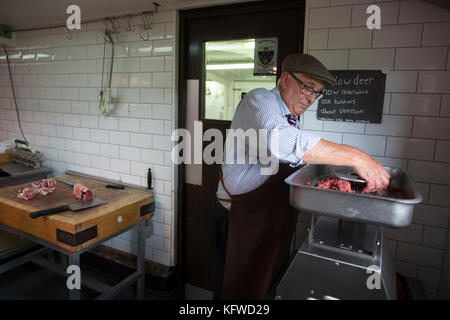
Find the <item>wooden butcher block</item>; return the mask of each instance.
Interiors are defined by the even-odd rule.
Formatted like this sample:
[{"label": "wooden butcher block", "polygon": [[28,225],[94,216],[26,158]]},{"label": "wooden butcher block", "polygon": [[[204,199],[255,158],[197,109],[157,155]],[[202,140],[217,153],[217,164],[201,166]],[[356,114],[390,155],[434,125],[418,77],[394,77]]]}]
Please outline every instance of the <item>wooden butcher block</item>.
[{"label": "wooden butcher block", "polygon": [[106,183],[110,185],[111,181],[74,174],[65,174],[54,178],[60,178],[85,185],[94,192],[94,197],[99,198],[108,203],[79,211],[67,211],[34,219],[29,216],[31,212],[37,211],[79,202],[73,195],[73,187],[60,182],[56,182],[56,190],[51,194],[45,196],[39,195],[30,200],[17,199],[18,190],[31,186],[31,183],[4,188],[0,188],[0,223],[7,226],[45,240],[71,252],[77,252],[99,241],[117,233],[141,221],[152,217],[154,210],[154,196],[143,188],[127,186],[123,190],[106,188]]}]

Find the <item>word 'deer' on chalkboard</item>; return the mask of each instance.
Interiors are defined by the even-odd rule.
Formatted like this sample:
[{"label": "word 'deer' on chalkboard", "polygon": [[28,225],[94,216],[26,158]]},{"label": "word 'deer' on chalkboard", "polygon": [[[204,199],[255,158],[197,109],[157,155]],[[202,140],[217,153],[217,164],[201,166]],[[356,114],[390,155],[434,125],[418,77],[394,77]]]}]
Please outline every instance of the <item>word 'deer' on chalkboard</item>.
[{"label": "word 'deer' on chalkboard", "polygon": [[317,119],[324,120],[377,123],[381,123],[385,89],[386,75],[379,70],[333,70],[329,72],[336,78],[337,84],[332,87],[327,87],[323,89],[324,96],[318,101],[317,115]]}]

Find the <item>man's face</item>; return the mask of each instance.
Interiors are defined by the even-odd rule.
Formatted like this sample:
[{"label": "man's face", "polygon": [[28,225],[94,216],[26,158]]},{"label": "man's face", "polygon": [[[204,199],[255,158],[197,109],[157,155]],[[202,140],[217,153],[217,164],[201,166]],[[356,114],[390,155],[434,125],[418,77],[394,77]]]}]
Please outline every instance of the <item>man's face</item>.
[{"label": "man's face", "polygon": [[281,77],[279,87],[281,96],[291,113],[296,117],[304,113],[315,101],[315,93],[311,89],[317,92],[321,91],[324,87],[324,82],[301,73],[294,73],[294,76],[298,78],[304,85],[300,84],[292,75],[285,71],[284,71]]}]

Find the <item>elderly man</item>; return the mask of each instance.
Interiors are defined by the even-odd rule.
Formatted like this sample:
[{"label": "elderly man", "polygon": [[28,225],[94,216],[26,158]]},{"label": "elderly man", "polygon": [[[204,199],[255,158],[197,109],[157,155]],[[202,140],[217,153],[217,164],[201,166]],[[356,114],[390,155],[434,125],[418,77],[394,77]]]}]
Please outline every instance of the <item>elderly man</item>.
[{"label": "elderly man", "polygon": [[[289,187],[283,180],[300,165],[307,163],[351,166],[363,178],[367,181],[366,192],[378,191],[388,186],[390,176],[379,162],[356,148],[327,141],[318,136],[303,131],[297,120],[321,95],[321,90],[327,85],[335,85],[335,80],[326,68],[314,57],[304,54],[292,54],[284,59],[277,87],[271,90],[255,89],[249,92],[238,105],[230,129],[256,129],[277,130],[279,146],[276,155],[280,163],[279,171],[273,175],[261,175],[260,169],[265,166],[260,163],[231,164],[223,163],[217,194],[217,201],[212,213],[212,259],[214,299],[260,299],[269,298],[268,292],[287,260],[289,253],[289,246],[296,224],[296,213],[289,205]],[[268,150],[273,146],[273,135],[268,135]],[[246,144],[245,153],[251,149]],[[232,152],[237,153],[236,147]]]}]

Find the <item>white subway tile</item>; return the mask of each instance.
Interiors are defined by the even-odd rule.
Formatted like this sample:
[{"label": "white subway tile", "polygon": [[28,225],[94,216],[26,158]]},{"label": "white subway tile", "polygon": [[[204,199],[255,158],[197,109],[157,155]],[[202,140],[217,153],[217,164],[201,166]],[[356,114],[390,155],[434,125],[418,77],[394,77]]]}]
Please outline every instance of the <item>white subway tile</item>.
[{"label": "white subway tile", "polygon": [[153,119],[161,119],[168,120],[172,118],[172,106],[170,105],[163,105],[155,104],[157,105],[153,105]]},{"label": "white subway tile", "polygon": [[85,101],[94,101],[98,102],[99,100],[99,94],[100,90],[95,88],[81,88],[79,89],[80,95],[80,100]]},{"label": "white subway tile", "polygon": [[131,174],[134,175],[144,177],[146,179],[149,167],[151,166],[148,164],[143,163],[139,162],[134,162],[132,161],[130,165],[131,169]]},{"label": "white subway tile", "polygon": [[441,163],[410,160],[408,168],[413,174],[416,180],[421,182],[441,184],[450,185],[450,164]]},{"label": "white subway tile", "polygon": [[109,134],[109,142],[113,144],[128,145],[130,144],[130,136],[128,132],[124,132],[110,131]]},{"label": "white subway tile", "polygon": [[67,138],[72,138],[72,128],[63,126],[56,126],[56,130],[57,134],[58,137]]},{"label": "white subway tile", "polygon": [[341,144],[342,142],[342,133],[334,132],[316,132],[316,134],[317,134],[322,138],[329,141]]},{"label": "white subway tile", "polygon": [[437,94],[409,94],[393,93],[391,102],[390,111],[391,114],[408,115],[425,115],[429,116],[434,115],[439,115],[440,105],[441,96]]},{"label": "white subway tile", "polygon": [[450,79],[450,71],[421,71],[419,74],[418,92],[431,93],[450,93],[450,81],[447,80]]},{"label": "white subway tile", "polygon": [[140,161],[140,153],[141,155],[140,149],[136,148],[121,146],[120,147],[120,159],[127,160]]},{"label": "white subway tile", "polygon": [[141,57],[140,70],[142,72],[153,72],[164,71],[164,57]]},{"label": "white subway tile", "polygon": [[164,163],[164,152],[159,150],[158,150],[141,149],[141,161],[146,163],[163,165]]},{"label": "white subway tile", "polygon": [[[40,147],[48,147],[49,145],[49,141],[47,136],[42,136],[36,135],[32,138],[34,138],[34,145]],[[0,141],[2,141],[1,139]],[[6,138],[6,135],[5,136]]]},{"label": "white subway tile", "polygon": [[68,139],[65,139],[64,142],[64,149],[70,151],[79,153],[82,149],[82,145],[81,141]]},{"label": "white subway tile", "polygon": [[162,166],[158,165],[154,164],[156,165],[153,165],[153,171],[152,171],[154,179],[162,180],[167,181],[171,181],[172,178],[171,167],[166,166]]},{"label": "white subway tile", "polygon": [[401,275],[413,278],[417,278],[417,273],[418,267],[415,265],[403,262],[398,261],[394,261],[395,265],[395,268],[396,272],[400,273]]},{"label": "white subway tile", "polygon": [[428,226],[424,228],[423,243],[424,245],[437,248],[444,249],[445,249],[446,240],[447,234],[447,229],[430,227],[429,228]]},{"label": "white subway tile", "polygon": [[316,0],[311,2],[310,3],[310,8],[323,7],[328,7],[330,3],[330,0]]},{"label": "white subway tile", "polygon": [[72,101],[71,106],[72,104],[71,111],[72,109],[72,113],[79,114],[88,114],[89,112],[89,106],[88,102],[76,101]]},{"label": "white subway tile", "polygon": [[90,140],[90,134],[89,129],[83,128],[74,128],[76,127],[72,128],[73,133],[73,137],[76,139],[81,140]]},{"label": "white subway tile", "polygon": [[450,95],[443,95],[442,97],[442,101],[440,115],[443,116],[450,117]]},{"label": "white subway tile", "polygon": [[419,244],[422,242],[423,226],[416,224],[410,224],[409,226],[402,228],[384,228],[384,231],[387,238],[405,242]]},{"label": "white subway tile", "polygon": [[110,162],[111,166],[111,170],[116,171],[122,173],[130,174],[130,161],[126,160],[115,159],[111,159]]},{"label": "white subway tile", "polygon": [[127,103],[114,103],[110,106],[112,106],[112,110],[108,113],[108,116],[123,117],[129,117],[129,104]]},{"label": "white subway tile", "polygon": [[372,46],[375,48],[380,47],[410,47],[419,46],[422,34],[422,24],[404,24],[406,25],[383,26],[380,30],[374,29]]},{"label": "white subway tile", "polygon": [[401,116],[387,115],[383,115],[382,119],[382,123],[379,124],[371,123],[366,124],[365,133],[370,134],[384,135],[401,136],[410,136],[413,120],[413,118],[409,116]]},{"label": "white subway tile", "polygon": [[79,115],[68,114],[64,114],[63,118],[64,120],[64,125],[67,126],[80,126],[80,120]]},{"label": "white subway tile", "polygon": [[104,143],[108,143],[109,141],[109,133],[107,130],[103,130],[91,129],[90,132],[90,136],[92,141]]},{"label": "white subway tile", "polygon": [[56,127],[53,125],[41,125],[41,133],[42,135],[51,136],[56,136]]},{"label": "white subway tile", "polygon": [[153,81],[152,82],[152,86],[155,88],[172,88],[172,72],[156,72],[152,74]]},{"label": "white subway tile", "polygon": [[450,37],[447,36],[450,34],[450,22],[442,22],[438,23],[424,23],[424,29],[422,43],[423,46],[446,46],[450,45]]},{"label": "white subway tile", "polygon": [[328,131],[340,132],[357,133],[364,133],[364,130],[365,124],[363,123],[347,122],[335,121],[323,121],[323,130]]},{"label": "white subway tile", "polygon": [[40,111],[47,112],[53,112],[54,110],[54,101],[48,100],[40,100],[39,103],[40,107]]},{"label": "white subway tile", "polygon": [[129,76],[130,87],[137,87],[141,88],[146,87],[150,87],[151,85],[152,74],[150,73],[130,73]]},{"label": "white subway tile", "polygon": [[160,120],[141,119],[141,132],[145,133],[156,134],[160,134],[160,135],[164,134],[164,121]]},{"label": "white subway tile", "polygon": [[433,160],[433,155],[435,144],[435,140],[429,140],[408,138],[404,138],[388,137],[387,140],[386,152],[386,156],[390,156],[394,157],[411,159],[424,160]]},{"label": "white subway tile", "polygon": [[431,184],[430,191],[429,202],[430,204],[443,206],[450,207],[450,196],[449,198],[450,190],[450,186],[438,185]]},{"label": "white subway tile", "polygon": [[447,48],[443,47],[425,47],[423,48],[399,48],[396,50],[395,69],[404,70],[424,70],[441,69],[445,69],[447,56]]},{"label": "white subway tile", "polygon": [[148,134],[132,133],[130,133],[130,145],[132,146],[146,148],[151,148],[152,146],[152,136]]},{"label": "white subway tile", "polygon": [[174,89],[164,89],[164,103],[167,104],[172,104],[172,90]]},{"label": "white subway tile", "polygon": [[309,54],[315,57],[326,67],[331,70],[347,69],[348,63],[348,50],[309,50]]},{"label": "white subway tile", "polygon": [[170,136],[164,136],[154,135],[153,138],[153,147],[154,149],[170,151],[172,148],[172,144],[170,138]]},{"label": "white subway tile", "polygon": [[170,261],[170,256],[167,252],[161,251],[157,249],[152,249],[152,260],[156,262],[166,266],[170,266],[171,265]]},{"label": "white subway tile", "polygon": [[[446,228],[448,225],[450,214],[450,208],[422,204],[418,204],[414,206],[413,222],[415,223],[442,228]],[[423,197],[425,198],[426,195],[422,194]]]},{"label": "white subway tile", "polygon": [[83,141],[82,144],[82,152],[85,153],[95,155],[99,155],[99,144],[95,142],[89,142]]},{"label": "white subway tile", "polygon": [[164,103],[164,91],[163,89],[151,88],[141,88],[140,91],[140,101],[143,103]]},{"label": "white subway tile", "polygon": [[[415,184],[417,188],[419,193],[422,195],[423,199],[423,204],[427,204],[428,202],[430,186],[430,184],[416,182]],[[406,167],[405,168],[406,170]]]},{"label": "white subway tile", "polygon": [[105,170],[110,170],[110,160],[108,157],[92,156],[92,167],[95,168]]},{"label": "white subway tile", "polygon": [[100,155],[107,157],[114,158],[119,158],[119,146],[115,145],[104,144],[100,144]]},{"label": "white subway tile", "polygon": [[174,40],[173,39],[169,39],[167,40],[157,40],[153,41],[153,54],[154,56],[167,55],[172,55],[173,51],[174,44]]},{"label": "white subway tile", "polygon": [[149,104],[131,104],[129,105],[130,113],[130,117],[139,118],[152,118],[152,106]]},{"label": "white subway tile", "polygon": [[[128,45],[128,54],[130,57],[145,56],[150,56],[152,52],[152,42],[150,41],[140,41],[136,42],[129,42]],[[141,61],[141,70],[142,68],[142,59]]]},{"label": "white subway tile", "polygon": [[450,20],[450,14],[448,10],[444,10],[438,6],[422,1],[415,0],[409,1],[401,2],[400,8],[399,23],[417,23],[430,22]]},{"label": "white subway tile", "polygon": [[97,64],[96,60],[83,60],[78,62],[78,72],[81,73],[86,73],[88,74],[100,72],[103,69],[97,68]]},{"label": "white subway tile", "polygon": [[62,98],[66,100],[78,100],[80,97],[80,89],[78,88],[62,88]]},{"label": "white subway tile", "polygon": [[349,69],[383,69],[388,70],[393,68],[395,49],[354,49],[350,50],[349,63]]},{"label": "white subway tile", "polygon": [[123,131],[134,132],[139,132],[140,130],[140,121],[139,119],[127,118],[120,118],[119,121],[119,129]]},{"label": "white subway tile", "polygon": [[404,170],[408,169],[407,168],[407,160],[403,159],[394,158],[390,158],[384,157],[374,156],[374,158],[380,162],[383,166],[387,167],[396,168],[400,168]]},{"label": "white subway tile", "polygon": [[74,163],[79,165],[84,166],[90,167],[91,165],[91,156],[86,154],[80,153],[74,153]]},{"label": "white subway tile", "polygon": [[[165,56],[164,58],[165,60],[164,64],[165,66],[164,71],[170,72],[168,71],[173,71],[173,63],[174,61],[173,57],[169,56]],[[450,63],[449,64],[450,66]]]},{"label": "white subway tile", "polygon": [[349,145],[353,146],[371,155],[379,156],[383,156],[384,154],[386,142],[386,137],[382,136],[356,135],[358,134],[343,134],[343,143]]},{"label": "white subway tile", "polygon": [[330,29],[329,33],[328,46],[329,49],[338,49],[361,48],[370,48],[372,40],[372,31],[365,27],[361,28],[357,27],[355,28],[348,28]]},{"label": "white subway tile", "polygon": [[307,130],[322,130],[324,121],[318,120],[317,120],[315,111],[307,111],[303,113],[302,117],[304,120],[303,128]]},{"label": "white subway tile", "polygon": [[74,156],[73,152],[65,151],[58,151],[58,161],[60,161],[68,163],[73,163],[74,161]]},{"label": "white subway tile", "polygon": [[[418,279],[422,281],[424,286],[427,287],[437,289],[439,288],[440,281],[440,275],[441,271],[437,269],[428,268],[424,267],[419,267],[419,269],[417,275],[417,279]],[[431,297],[435,297],[437,292],[426,292],[426,294],[428,294],[427,298],[430,299],[437,299]]]},{"label": "white subway tile", "polygon": [[417,81],[418,71],[390,71],[387,73],[386,84],[386,92],[416,92]]},{"label": "white subway tile", "polygon": [[139,103],[140,97],[140,89],[136,88],[119,88],[118,93],[119,91],[119,100],[120,102],[133,103]]},{"label": "white subway tile", "polygon": [[89,115],[81,115],[80,118],[80,125],[81,127],[94,128],[98,128],[98,118],[97,116]]},{"label": "white subway tile", "polygon": [[[66,74],[54,74],[53,77],[53,85],[60,88],[63,87],[70,87],[70,75]],[[61,93],[60,94],[61,96]]]},{"label": "white subway tile", "polygon": [[140,65],[139,58],[119,58],[118,60],[117,58],[118,72],[138,72],[140,69]]},{"label": "white subway tile", "polygon": [[[399,2],[389,2],[387,3],[380,3],[376,4],[380,7],[381,15],[381,26],[382,28],[387,25],[397,24],[398,18]],[[362,5],[354,5],[352,8],[351,22],[351,26],[366,26],[367,20],[370,15],[366,11],[369,5],[366,4]]]},{"label": "white subway tile", "polygon": [[105,117],[101,116],[99,119],[99,127],[100,129],[113,130],[117,130],[118,128],[118,118],[110,117]]},{"label": "white subway tile", "polygon": [[450,130],[447,129],[450,128],[450,118],[445,118],[423,117],[415,117],[413,131],[413,137],[423,138],[440,139],[450,140]]},{"label": "white subway tile", "polygon": [[328,39],[328,29],[318,29],[316,30],[310,30],[308,34],[308,49],[327,49]]},{"label": "white subway tile", "polygon": [[351,12],[351,6],[342,6],[344,7],[322,8],[315,8],[310,10],[309,23],[309,29],[329,28],[333,28],[346,27],[350,26]]},{"label": "white subway tile", "polygon": [[437,161],[446,162],[450,162],[450,141],[437,141],[436,153],[435,154],[434,159]]},{"label": "white subway tile", "polygon": [[417,245],[399,242],[398,247],[398,254],[397,256],[398,260],[415,264],[422,266],[425,266],[433,268],[440,268],[442,263],[443,255],[443,251],[438,249],[430,248]]}]

